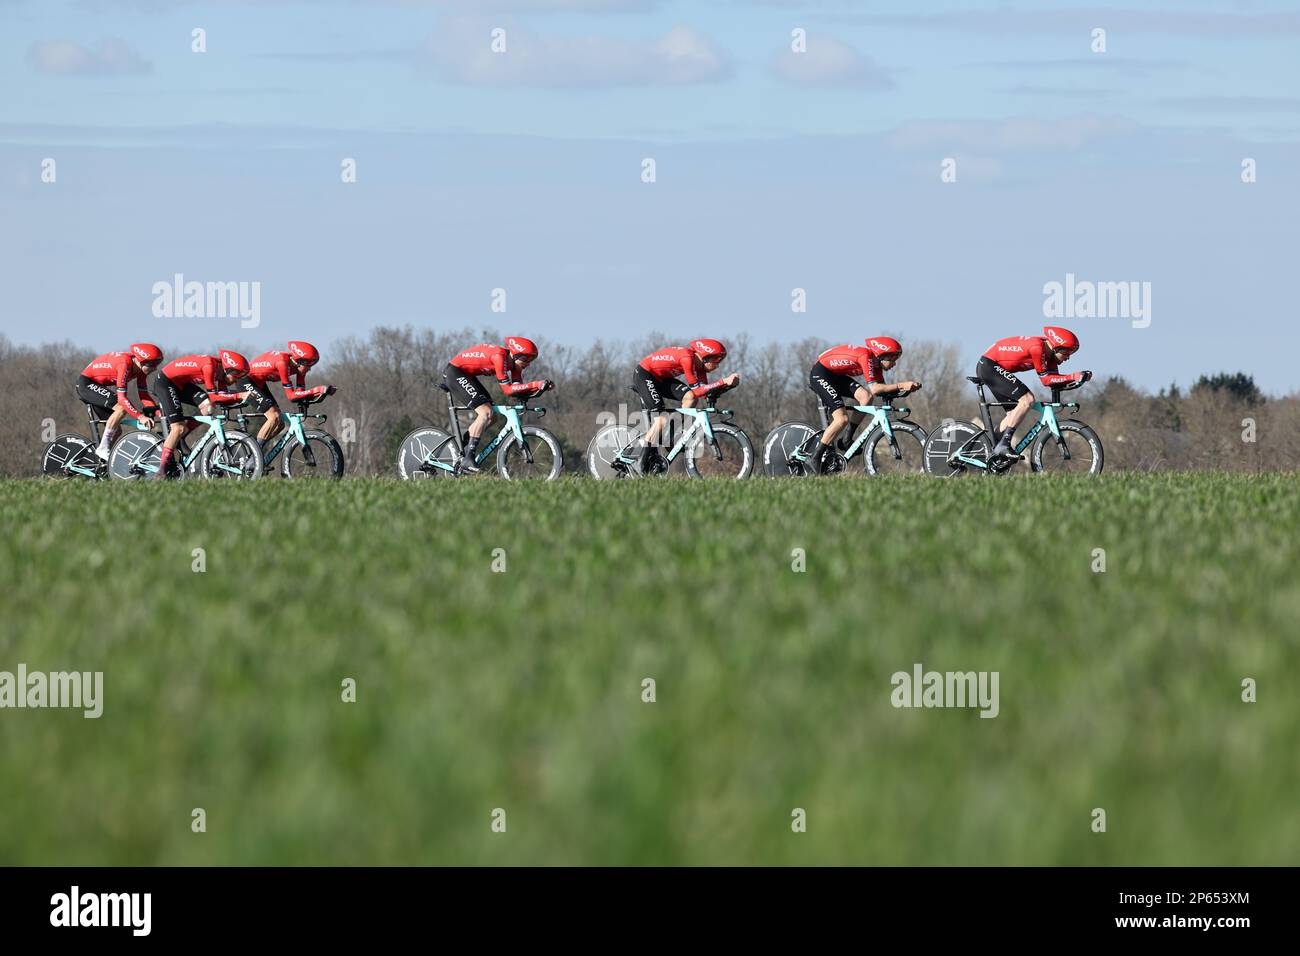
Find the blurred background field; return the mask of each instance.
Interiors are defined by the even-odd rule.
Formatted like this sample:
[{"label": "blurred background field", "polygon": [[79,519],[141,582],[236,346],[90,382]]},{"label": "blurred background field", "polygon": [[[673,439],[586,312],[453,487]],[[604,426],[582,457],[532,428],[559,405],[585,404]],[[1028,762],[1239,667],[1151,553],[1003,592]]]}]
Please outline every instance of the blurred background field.
[{"label": "blurred background field", "polygon": [[[114,485],[0,481],[0,669],[104,671],[104,715],[88,721],[78,711],[0,710],[0,864],[1294,864],[1299,857],[1300,497],[1296,476],[1199,473],[938,482],[928,479],[510,484],[498,481]],[[892,708],[890,676],[919,662],[931,670],[1000,671],[1000,714]],[[1258,703],[1240,701],[1244,677],[1258,680]],[[190,832],[192,808],[206,809],[207,833]],[[794,807],[807,810],[807,833],[790,832]],[[493,808],[506,810],[507,833],[490,832]],[[1107,833],[1090,831],[1094,807],[1106,809]],[[357,703],[340,701],[345,677],[357,680]],[[206,549],[206,573],[192,572],[192,548]],[[657,702],[641,702],[645,677],[657,681]],[[806,573],[792,571],[794,548],[806,549]],[[505,573],[492,573],[493,549],[505,548]],[[1092,572],[1095,548],[1105,549],[1106,573]]]}]

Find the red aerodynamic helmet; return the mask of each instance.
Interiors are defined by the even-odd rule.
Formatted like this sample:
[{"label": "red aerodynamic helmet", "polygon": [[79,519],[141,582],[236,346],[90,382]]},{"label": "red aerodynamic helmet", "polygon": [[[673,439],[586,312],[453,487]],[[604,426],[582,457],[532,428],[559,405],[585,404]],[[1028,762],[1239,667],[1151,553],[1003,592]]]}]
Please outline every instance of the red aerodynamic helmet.
[{"label": "red aerodynamic helmet", "polygon": [[727,352],[725,347],[720,341],[707,338],[695,339],[690,344],[690,348],[701,361],[720,361],[726,358]]},{"label": "red aerodynamic helmet", "polygon": [[137,343],[131,345],[130,350],[134,357],[143,363],[156,363],[161,362],[163,355],[162,350],[156,345],[149,343]]},{"label": "red aerodynamic helmet", "polygon": [[289,354],[304,365],[314,365],[320,361],[320,353],[316,351],[316,347],[309,342],[289,342]]},{"label": "red aerodynamic helmet", "polygon": [[901,356],[903,349],[900,343],[895,339],[885,336],[874,336],[865,339],[865,345],[877,358],[896,357]]},{"label": "red aerodynamic helmet", "polygon": [[516,356],[523,356],[534,358],[538,356],[538,348],[535,342],[527,338],[520,336],[508,336],[505,340],[505,345],[509,353]]},{"label": "red aerodynamic helmet", "polygon": [[230,350],[222,350],[220,356],[222,368],[228,378],[236,379],[248,374],[249,370],[248,360],[241,354]]},{"label": "red aerodynamic helmet", "polygon": [[1053,350],[1059,349],[1071,354],[1078,350],[1080,344],[1076,335],[1069,330],[1061,327],[1048,326],[1043,328],[1044,335]]}]

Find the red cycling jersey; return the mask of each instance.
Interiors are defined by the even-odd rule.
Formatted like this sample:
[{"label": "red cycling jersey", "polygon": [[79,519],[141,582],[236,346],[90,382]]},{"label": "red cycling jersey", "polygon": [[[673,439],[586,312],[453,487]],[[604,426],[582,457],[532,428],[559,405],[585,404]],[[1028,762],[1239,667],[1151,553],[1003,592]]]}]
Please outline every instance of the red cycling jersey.
[{"label": "red cycling jersey", "polygon": [[659,380],[673,379],[682,374],[693,395],[699,397],[723,387],[723,382],[709,383],[706,370],[692,349],[681,347],[668,347],[657,350],[639,362],[640,367]]},{"label": "red cycling jersey", "polygon": [[166,365],[160,373],[177,386],[200,385],[213,402],[219,404],[234,404],[243,400],[243,394],[233,394],[226,392],[230,385],[219,360],[213,356],[203,355],[190,355],[179,357]]},{"label": "red cycling jersey", "polygon": [[[291,401],[300,401],[324,394],[327,390],[326,386],[305,388],[306,371],[292,369],[292,357],[289,353],[281,351],[269,351],[256,357],[250,364],[249,380],[254,383],[263,384],[277,379],[284,389],[287,398]],[[291,384],[290,380],[291,376],[296,376],[296,384]]]},{"label": "red cycling jersey", "polygon": [[110,352],[96,358],[83,369],[82,375],[101,385],[114,385],[117,392],[117,402],[135,419],[143,418],[143,413],[130,402],[127,387],[131,381],[137,382],[142,406],[147,411],[157,406],[147,389],[145,373],[134,364],[132,354],[128,352]]},{"label": "red cycling jersey", "polygon": [[540,391],[544,385],[542,381],[523,382],[521,373],[509,359],[509,351],[502,346],[484,343],[465,349],[449,361],[451,365],[471,375],[493,374],[506,395]]},{"label": "red cycling jersey", "polygon": [[1079,381],[1083,378],[1083,373],[1067,374],[1058,373],[1059,366],[1045,338],[1038,336],[1016,336],[999,340],[985,352],[984,356],[1006,371],[1017,372],[1033,370],[1038,374],[1043,385],[1049,387]]},{"label": "red cycling jersey", "polygon": [[860,346],[846,344],[832,347],[819,355],[818,362],[829,371],[845,375],[863,377],[866,383],[883,383],[883,370],[877,357],[870,349]]}]

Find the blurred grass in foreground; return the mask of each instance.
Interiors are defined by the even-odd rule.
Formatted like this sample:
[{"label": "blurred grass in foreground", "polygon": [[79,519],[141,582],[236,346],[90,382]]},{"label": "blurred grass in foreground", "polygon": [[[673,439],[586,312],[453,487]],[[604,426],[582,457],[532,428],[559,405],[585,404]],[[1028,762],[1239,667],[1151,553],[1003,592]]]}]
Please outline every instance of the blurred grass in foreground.
[{"label": "blurred grass in foreground", "polygon": [[[104,716],[57,710],[0,710],[0,864],[1294,864],[1300,855],[1297,621],[1300,617],[1300,489],[1295,476],[1127,475],[1090,479],[768,481],[511,484],[495,481],[112,485],[0,481],[0,580],[4,581],[0,669],[104,671]],[[999,670],[1001,714],[892,708],[890,675],[918,662],[930,670]],[[1242,677],[1259,680],[1259,703],[1240,702]],[[1092,808],[1106,809],[1108,833],[1090,832]],[[807,810],[808,832],[791,833],[792,808]],[[207,833],[190,832],[193,807],[207,810]],[[343,678],[357,679],[357,703],[340,702]],[[791,572],[792,548],[807,549],[807,573]],[[494,548],[506,548],[507,573],[490,573]],[[657,703],[640,701],[644,677],[657,680]],[[495,807],[507,811],[507,833],[489,831]],[[191,572],[194,547],[206,548],[207,573]],[[1091,572],[1094,548],[1106,549],[1107,573]]]}]

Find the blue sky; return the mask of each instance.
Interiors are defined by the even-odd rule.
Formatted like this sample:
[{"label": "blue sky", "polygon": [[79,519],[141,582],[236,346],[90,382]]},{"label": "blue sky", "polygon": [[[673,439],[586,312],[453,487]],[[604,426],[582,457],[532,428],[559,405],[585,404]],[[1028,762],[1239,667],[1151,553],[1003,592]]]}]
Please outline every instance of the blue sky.
[{"label": "blue sky", "polygon": [[[168,3],[145,0],[0,0],[0,331],[21,343],[66,338],[105,350],[139,338],[204,346],[227,338],[268,348],[292,334],[327,343],[382,323],[500,327],[567,343],[645,334],[857,339],[882,331],[959,343],[974,358],[996,337],[1038,331],[1045,284],[1072,274],[1089,281],[1152,283],[1150,326],[1115,317],[1073,320],[1084,345],[1079,364],[1154,388],[1216,370],[1245,369],[1276,394],[1295,390],[1286,345],[1296,340],[1291,289],[1300,203],[1300,6],[1265,2],[963,3],[746,0],[484,0]],[[178,273],[199,281],[260,281],[262,324],[242,330],[235,319],[155,319],[151,286]],[[508,313],[490,312],[491,289],[507,289]],[[357,183],[340,182],[342,158],[356,158]],[[807,30],[807,53],[790,53],[792,29]],[[807,289],[808,312],[790,312],[793,288]],[[940,162],[957,159],[957,182],[940,182]],[[192,28],[206,30],[207,53],[191,53]],[[57,182],[41,182],[42,159],[56,159]],[[657,162],[657,182],[640,181],[645,156]],[[490,51],[492,29],[505,29],[506,53]],[[1258,182],[1240,181],[1245,157],[1256,161]],[[1106,53],[1091,50],[1093,28],[1106,29]]]}]

